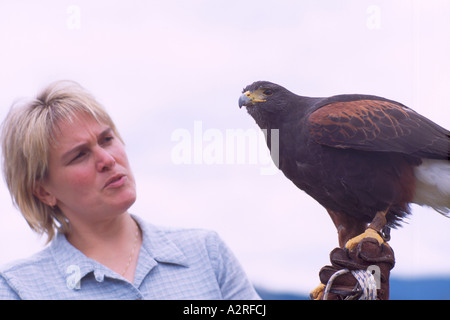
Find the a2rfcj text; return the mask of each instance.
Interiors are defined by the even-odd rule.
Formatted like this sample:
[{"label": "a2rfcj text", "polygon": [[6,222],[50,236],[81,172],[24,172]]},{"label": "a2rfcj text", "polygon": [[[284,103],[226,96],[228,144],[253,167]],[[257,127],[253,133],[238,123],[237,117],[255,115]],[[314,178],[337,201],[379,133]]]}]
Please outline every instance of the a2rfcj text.
[{"label": "a2rfcj text", "polygon": [[192,304],[183,308],[183,315],[202,315],[209,316],[213,318],[217,315],[251,315],[264,317],[266,314],[266,306],[263,304],[231,304],[225,307],[221,306],[196,306]]}]

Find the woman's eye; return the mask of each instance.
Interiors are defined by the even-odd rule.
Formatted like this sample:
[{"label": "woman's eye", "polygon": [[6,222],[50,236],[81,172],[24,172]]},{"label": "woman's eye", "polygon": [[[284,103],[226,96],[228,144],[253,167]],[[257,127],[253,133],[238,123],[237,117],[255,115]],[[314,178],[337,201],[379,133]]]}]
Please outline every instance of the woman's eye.
[{"label": "woman's eye", "polygon": [[76,161],[76,160],[80,159],[86,155],[86,152],[79,152],[72,160],[72,162]]},{"label": "woman's eye", "polygon": [[269,96],[273,94],[273,91],[271,89],[267,89],[263,91],[263,94],[267,96]]},{"label": "woman's eye", "polygon": [[107,145],[111,143],[114,138],[112,135],[111,136],[107,136],[103,137],[103,138],[100,142],[99,144],[102,145]]}]

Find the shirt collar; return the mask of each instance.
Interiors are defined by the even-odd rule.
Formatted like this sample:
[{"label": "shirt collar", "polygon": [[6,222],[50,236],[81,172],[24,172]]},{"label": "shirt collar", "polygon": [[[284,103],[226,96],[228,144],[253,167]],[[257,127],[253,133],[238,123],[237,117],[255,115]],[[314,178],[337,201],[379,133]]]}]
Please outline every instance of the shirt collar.
[{"label": "shirt collar", "polygon": [[51,251],[56,264],[66,281],[67,287],[70,289],[79,289],[79,281],[89,273],[93,272],[98,281],[103,280],[104,272],[99,272],[102,267],[102,265],[84,255],[83,253],[71,245],[67,240],[64,234],[58,233],[52,241],[50,248]]},{"label": "shirt collar", "polygon": [[[140,218],[133,215],[132,216],[138,224],[142,231],[143,241],[139,255],[138,265],[135,276],[135,284],[139,284],[148,273],[159,263],[176,264],[181,266],[188,267],[188,262],[186,257],[173,241],[170,240],[164,233],[154,225],[146,223]],[[64,234],[58,233],[50,245],[52,254],[58,267],[66,280],[68,287],[72,287],[77,288],[77,282],[92,271],[97,281],[103,281],[104,276],[108,276],[112,278],[120,278],[119,275],[92,259],[86,256],[80,251],[69,243]]]},{"label": "shirt collar", "polygon": [[151,224],[145,222],[140,218],[132,215],[141,228],[143,236],[143,243],[142,247],[146,250],[151,257],[158,262],[163,263],[175,264],[188,267],[187,259],[185,256],[175,243],[168,238],[162,230]]}]

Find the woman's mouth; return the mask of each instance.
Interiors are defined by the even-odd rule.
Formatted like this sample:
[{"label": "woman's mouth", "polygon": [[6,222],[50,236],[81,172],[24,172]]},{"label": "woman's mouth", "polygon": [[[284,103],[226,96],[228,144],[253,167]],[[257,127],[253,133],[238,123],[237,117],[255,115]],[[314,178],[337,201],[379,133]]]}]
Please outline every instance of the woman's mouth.
[{"label": "woman's mouth", "polygon": [[104,189],[114,188],[118,188],[122,186],[125,182],[127,178],[126,175],[121,174],[117,174],[108,179],[104,186]]}]

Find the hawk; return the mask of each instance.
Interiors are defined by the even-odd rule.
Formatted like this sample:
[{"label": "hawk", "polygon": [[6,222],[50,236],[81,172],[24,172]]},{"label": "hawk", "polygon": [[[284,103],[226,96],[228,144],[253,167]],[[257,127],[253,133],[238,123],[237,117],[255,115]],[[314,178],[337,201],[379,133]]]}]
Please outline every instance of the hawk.
[{"label": "hawk", "polygon": [[400,103],[377,96],[357,94],[345,94],[323,98],[299,96],[276,84],[265,81],[258,81],[246,87],[239,99],[239,107],[244,106],[260,128],[267,132],[267,146],[272,150],[270,134],[277,129],[278,139],[278,167],[294,184],[321,204],[328,212],[337,229],[340,248],[352,249],[363,237],[374,237],[382,244],[388,237],[390,228],[400,227],[403,218],[410,213],[410,203],[429,206],[447,217],[450,211],[450,132],[437,124]]}]

